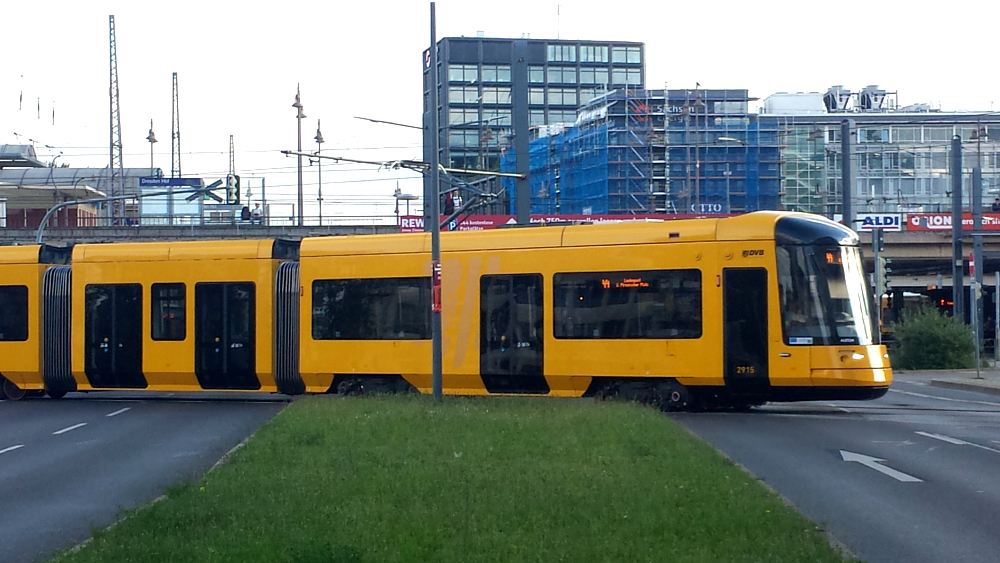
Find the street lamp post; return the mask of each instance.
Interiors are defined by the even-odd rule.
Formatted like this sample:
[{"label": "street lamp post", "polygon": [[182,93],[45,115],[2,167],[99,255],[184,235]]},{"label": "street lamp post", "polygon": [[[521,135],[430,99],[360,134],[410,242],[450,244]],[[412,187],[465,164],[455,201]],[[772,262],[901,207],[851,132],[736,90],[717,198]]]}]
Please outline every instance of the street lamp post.
[{"label": "street lamp post", "polygon": [[[320,227],[322,225],[322,200],[323,202],[322,193],[322,159],[318,159],[318,197],[317,197],[319,212],[318,211]],[[320,127],[320,120],[317,120],[317,133],[315,139],[317,143],[317,155],[321,154],[321,146],[324,141]]]},{"label": "street lamp post", "polygon": [[303,192],[302,146],[302,119],[306,117],[303,112],[303,106],[300,100],[300,88],[297,84],[297,92],[295,98],[295,103],[291,106],[297,109],[297,122],[298,126],[297,149],[298,153],[297,162],[298,186],[298,226],[303,226],[303,205],[304,201]]}]

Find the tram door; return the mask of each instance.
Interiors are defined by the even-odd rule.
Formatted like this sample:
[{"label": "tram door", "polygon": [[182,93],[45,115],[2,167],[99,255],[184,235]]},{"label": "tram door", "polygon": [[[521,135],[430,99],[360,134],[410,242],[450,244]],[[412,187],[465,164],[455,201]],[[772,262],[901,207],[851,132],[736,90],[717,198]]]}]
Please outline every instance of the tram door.
[{"label": "tram door", "polygon": [[196,319],[195,334],[196,347],[195,354],[195,374],[201,386],[206,389],[260,389],[260,383],[256,374],[255,341],[256,337],[255,298],[255,285],[249,282],[201,283],[195,285],[195,315]]},{"label": "tram door", "polygon": [[92,284],[85,287],[85,299],[86,316],[85,325],[85,375],[94,388],[144,388],[148,386],[142,371],[142,284]]},{"label": "tram door", "polygon": [[724,377],[727,390],[735,394],[751,394],[767,391],[770,387],[768,373],[767,271],[762,268],[730,269],[723,269]]},{"label": "tram door", "polygon": [[480,339],[481,375],[486,389],[491,393],[518,393],[545,394],[550,391],[543,373],[543,300],[542,276],[535,274],[520,275],[494,275],[481,277],[480,314],[481,335]]}]

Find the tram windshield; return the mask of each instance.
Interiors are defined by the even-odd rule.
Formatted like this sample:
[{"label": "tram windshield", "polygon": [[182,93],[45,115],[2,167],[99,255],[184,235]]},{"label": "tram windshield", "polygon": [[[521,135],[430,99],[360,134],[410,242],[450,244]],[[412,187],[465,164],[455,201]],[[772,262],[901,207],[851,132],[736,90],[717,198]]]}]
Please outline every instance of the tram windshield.
[{"label": "tram windshield", "polygon": [[859,248],[851,246],[805,245],[789,245],[777,247],[777,264],[784,339],[790,345],[828,345],[843,344],[872,345],[873,337],[867,283]]}]

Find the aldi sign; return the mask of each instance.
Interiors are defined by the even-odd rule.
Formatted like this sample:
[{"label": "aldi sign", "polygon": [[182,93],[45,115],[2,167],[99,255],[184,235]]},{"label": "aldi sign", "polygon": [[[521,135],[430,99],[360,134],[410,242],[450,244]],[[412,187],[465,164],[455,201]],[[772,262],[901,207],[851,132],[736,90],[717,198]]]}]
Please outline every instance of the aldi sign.
[{"label": "aldi sign", "polygon": [[858,213],[858,222],[860,225],[859,231],[872,231],[878,229],[885,231],[902,231],[901,215],[897,213]]}]

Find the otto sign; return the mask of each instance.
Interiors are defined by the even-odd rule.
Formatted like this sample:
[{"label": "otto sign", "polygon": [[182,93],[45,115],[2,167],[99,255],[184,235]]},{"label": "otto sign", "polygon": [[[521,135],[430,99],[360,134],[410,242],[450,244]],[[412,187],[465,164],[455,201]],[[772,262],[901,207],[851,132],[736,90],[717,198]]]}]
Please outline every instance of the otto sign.
[{"label": "otto sign", "polygon": [[876,214],[864,213],[858,215],[858,219],[861,231],[872,231],[878,229],[885,231],[902,231],[901,218],[900,214]]}]

